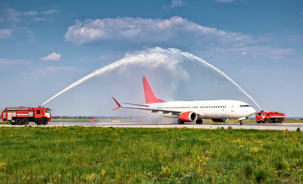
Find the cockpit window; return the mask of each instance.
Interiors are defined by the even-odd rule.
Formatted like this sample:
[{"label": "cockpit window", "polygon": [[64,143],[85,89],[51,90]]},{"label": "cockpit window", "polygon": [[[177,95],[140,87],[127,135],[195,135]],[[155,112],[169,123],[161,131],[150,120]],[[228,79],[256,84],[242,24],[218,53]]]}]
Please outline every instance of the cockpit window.
[{"label": "cockpit window", "polygon": [[251,107],[248,105],[240,105],[240,107]]}]

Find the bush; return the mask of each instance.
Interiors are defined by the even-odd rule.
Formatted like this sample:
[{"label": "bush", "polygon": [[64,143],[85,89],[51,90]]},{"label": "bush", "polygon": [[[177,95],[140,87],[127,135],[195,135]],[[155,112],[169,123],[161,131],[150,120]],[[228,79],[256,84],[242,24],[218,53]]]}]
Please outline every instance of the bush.
[{"label": "bush", "polygon": [[224,129],[224,127],[221,127],[221,129]]},{"label": "bush", "polygon": [[253,166],[249,163],[247,163],[244,167],[244,171],[245,175],[247,178],[251,177],[251,176],[253,172]]},{"label": "bush", "polygon": [[232,129],[232,125],[231,127],[229,124],[228,129]]},{"label": "bush", "polygon": [[300,132],[300,127],[298,127],[296,131],[299,132]]},{"label": "bush", "polygon": [[276,161],[275,164],[275,168],[278,170],[282,170],[286,168],[285,163],[281,161]]},{"label": "bush", "polygon": [[263,170],[258,170],[260,171],[256,171],[255,174],[255,179],[257,183],[260,183],[266,180],[267,175],[265,171]]}]

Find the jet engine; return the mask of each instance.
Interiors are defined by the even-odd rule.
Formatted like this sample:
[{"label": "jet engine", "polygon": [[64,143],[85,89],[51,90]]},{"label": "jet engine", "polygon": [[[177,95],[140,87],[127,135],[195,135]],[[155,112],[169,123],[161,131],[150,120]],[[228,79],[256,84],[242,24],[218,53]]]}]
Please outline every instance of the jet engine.
[{"label": "jet engine", "polygon": [[212,119],[213,122],[225,122],[229,119],[225,118],[220,118],[216,119]]},{"label": "jet engine", "polygon": [[188,112],[184,112],[179,115],[179,118],[181,122],[192,122],[197,120],[197,114],[195,112],[189,111]]}]

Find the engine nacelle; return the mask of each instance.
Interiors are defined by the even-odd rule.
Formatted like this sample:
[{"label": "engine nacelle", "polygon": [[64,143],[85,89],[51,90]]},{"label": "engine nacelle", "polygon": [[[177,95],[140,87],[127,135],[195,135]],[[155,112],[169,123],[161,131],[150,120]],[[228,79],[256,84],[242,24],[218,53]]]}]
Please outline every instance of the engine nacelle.
[{"label": "engine nacelle", "polygon": [[225,118],[220,118],[216,119],[212,119],[213,122],[225,122],[229,119]]},{"label": "engine nacelle", "polygon": [[179,115],[179,118],[181,122],[192,122],[197,120],[197,114],[195,112],[189,111],[188,112],[184,112]]}]

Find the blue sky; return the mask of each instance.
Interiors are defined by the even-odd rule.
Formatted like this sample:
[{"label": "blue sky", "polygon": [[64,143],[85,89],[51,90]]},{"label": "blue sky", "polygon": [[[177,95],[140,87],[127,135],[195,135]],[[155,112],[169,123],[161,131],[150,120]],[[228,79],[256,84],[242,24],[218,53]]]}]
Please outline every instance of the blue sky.
[{"label": "blue sky", "polygon": [[[179,0],[131,1],[8,1],[2,0],[0,4],[0,107],[25,105],[26,106],[36,106],[42,103],[75,81],[97,69],[101,68],[126,56],[148,48],[160,47],[164,49],[173,48],[196,55],[223,71],[236,82],[255,99],[264,110],[285,112],[287,116],[303,116],[302,82],[303,78],[303,2],[299,0],[225,0],[183,1]],[[51,101],[46,106],[52,108],[54,115],[80,115],[93,116],[110,115],[135,115],[139,112],[128,110],[111,111],[116,106],[110,96],[116,96],[117,100],[144,103],[142,84],[142,76],[147,76],[158,96],[165,100],[182,100],[233,99],[245,101],[256,107],[248,98],[212,75],[198,77],[193,74],[206,71],[183,63],[183,68],[191,75],[190,80],[184,82],[179,78],[174,78],[172,72],[162,68],[156,69],[133,67],[93,78],[72,89]],[[172,90],[164,88],[173,84],[172,81],[179,81]]]}]

